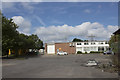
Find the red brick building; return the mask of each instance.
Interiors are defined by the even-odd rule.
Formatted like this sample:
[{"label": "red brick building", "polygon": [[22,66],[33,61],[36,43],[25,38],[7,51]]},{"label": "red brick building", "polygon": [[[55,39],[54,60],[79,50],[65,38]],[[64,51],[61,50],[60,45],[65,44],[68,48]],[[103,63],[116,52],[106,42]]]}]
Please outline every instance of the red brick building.
[{"label": "red brick building", "polygon": [[68,43],[46,43],[45,46],[45,53],[48,54],[55,54],[59,51],[63,51],[68,53],[69,54],[75,54],[76,52],[75,43],[71,42],[66,42]]}]

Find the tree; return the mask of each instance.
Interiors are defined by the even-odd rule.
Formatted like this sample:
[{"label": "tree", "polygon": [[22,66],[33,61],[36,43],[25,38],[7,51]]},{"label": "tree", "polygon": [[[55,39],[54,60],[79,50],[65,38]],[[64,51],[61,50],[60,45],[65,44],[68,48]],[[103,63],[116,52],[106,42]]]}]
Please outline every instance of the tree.
[{"label": "tree", "polygon": [[8,52],[7,53],[8,49],[14,49],[15,46],[16,48],[15,43],[16,45],[15,41],[18,37],[18,33],[19,34],[17,30],[15,30],[19,27],[11,20],[13,19],[7,19],[6,17],[2,16],[2,50],[3,54],[1,55],[6,55]]},{"label": "tree", "polygon": [[72,42],[82,42],[83,40],[75,38],[74,38]]},{"label": "tree", "polygon": [[29,39],[33,41],[34,43],[33,49],[34,48],[38,49],[43,48],[43,42],[39,39],[40,38],[36,35],[33,34],[29,36]]},{"label": "tree", "polygon": [[13,21],[12,19],[7,19],[6,17],[2,16],[2,55],[8,55],[8,51],[10,48],[13,52],[14,50],[15,55],[18,56],[22,54],[20,53],[24,54],[27,53],[25,52],[29,50],[27,49],[38,49],[43,48],[43,43],[39,38],[38,36],[33,34],[28,36],[29,35],[22,34],[21,32],[21,34],[16,30],[18,27]]},{"label": "tree", "polygon": [[112,35],[109,41],[109,43],[110,47],[115,54],[115,55],[112,56],[112,61],[116,68],[116,69],[120,70],[119,54],[120,54],[119,52],[120,38],[120,34],[114,34],[116,35]]}]

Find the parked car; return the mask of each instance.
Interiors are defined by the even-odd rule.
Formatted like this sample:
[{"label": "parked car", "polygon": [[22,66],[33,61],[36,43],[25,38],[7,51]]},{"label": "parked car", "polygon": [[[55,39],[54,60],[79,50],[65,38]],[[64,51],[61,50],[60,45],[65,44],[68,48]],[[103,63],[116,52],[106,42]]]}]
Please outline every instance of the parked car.
[{"label": "parked car", "polygon": [[114,56],[114,52],[112,50],[108,50],[103,53],[104,55],[107,54],[113,54]]},{"label": "parked car", "polygon": [[88,67],[89,66],[97,66],[98,65],[97,61],[93,60],[95,59],[92,59],[88,60],[86,64],[84,65]]},{"label": "parked car", "polygon": [[66,52],[61,51],[57,52],[57,55],[68,55],[68,53]]}]

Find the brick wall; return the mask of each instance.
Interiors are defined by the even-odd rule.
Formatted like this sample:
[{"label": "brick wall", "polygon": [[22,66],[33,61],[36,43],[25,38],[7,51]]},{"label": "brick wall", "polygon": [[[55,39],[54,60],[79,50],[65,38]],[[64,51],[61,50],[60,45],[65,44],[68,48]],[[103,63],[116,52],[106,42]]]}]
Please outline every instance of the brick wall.
[{"label": "brick wall", "polygon": [[[59,51],[64,51],[67,52],[68,54],[75,54],[76,53],[76,49],[75,46],[74,47],[69,45],[70,43],[55,43],[55,53],[57,53],[57,49],[60,49]],[[61,48],[61,49],[60,49]]]},{"label": "brick wall", "polygon": [[47,54],[47,43],[45,43],[45,54]]}]

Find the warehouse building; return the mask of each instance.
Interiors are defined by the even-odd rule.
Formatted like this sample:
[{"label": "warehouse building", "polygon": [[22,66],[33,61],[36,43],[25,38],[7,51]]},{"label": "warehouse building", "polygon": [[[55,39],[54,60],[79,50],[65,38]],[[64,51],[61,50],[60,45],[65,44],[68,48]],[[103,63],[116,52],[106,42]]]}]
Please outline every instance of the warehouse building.
[{"label": "warehouse building", "polygon": [[75,54],[79,51],[81,51],[83,53],[88,52],[86,53],[90,53],[90,51],[106,51],[109,47],[109,45],[107,41],[87,41],[83,42],[71,42],[57,43],[46,43],[45,46],[45,53],[48,54],[55,54],[59,51],[63,51],[68,53],[69,54]]},{"label": "warehouse building", "polygon": [[45,52],[48,54],[55,54],[59,51],[63,51],[68,53],[71,54],[75,54],[76,50],[75,43],[69,42],[65,42],[67,43],[49,43],[45,44]]}]

